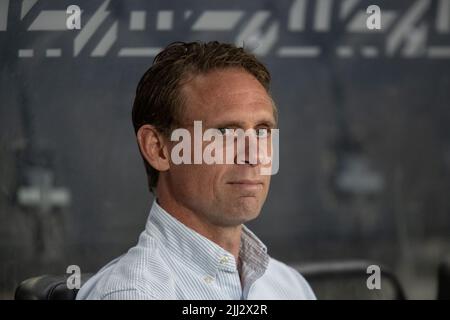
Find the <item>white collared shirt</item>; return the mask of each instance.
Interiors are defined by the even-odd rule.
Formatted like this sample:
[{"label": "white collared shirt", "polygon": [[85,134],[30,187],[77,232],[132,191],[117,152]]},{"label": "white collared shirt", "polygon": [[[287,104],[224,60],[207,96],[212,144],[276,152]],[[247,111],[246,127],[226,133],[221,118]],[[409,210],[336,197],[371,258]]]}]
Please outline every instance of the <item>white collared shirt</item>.
[{"label": "white collared shirt", "polygon": [[138,244],[123,255],[109,263],[83,285],[77,295],[77,299],[112,299],[116,300],[129,299],[218,299],[238,300],[269,299],[315,299],[315,295],[306,281],[296,270],[268,256],[266,247],[246,226],[242,227],[241,246],[239,256],[242,263],[242,284],[234,256],[215,243],[183,224],[164,210],[155,200],[150,211],[145,230],[140,236]]}]

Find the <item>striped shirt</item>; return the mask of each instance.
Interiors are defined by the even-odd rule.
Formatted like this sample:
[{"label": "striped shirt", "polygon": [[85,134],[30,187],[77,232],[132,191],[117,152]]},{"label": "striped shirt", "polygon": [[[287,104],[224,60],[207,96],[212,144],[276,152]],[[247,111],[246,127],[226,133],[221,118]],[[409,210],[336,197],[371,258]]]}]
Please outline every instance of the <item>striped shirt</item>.
[{"label": "striped shirt", "polygon": [[233,255],[205,237],[185,225],[169,214],[154,201],[144,230],[140,236],[137,245],[121,256],[109,263],[83,285],[77,295],[77,299],[111,299],[115,300],[130,299],[162,299],[166,300],[179,299],[225,299],[229,300],[276,299],[315,299],[315,295],[306,281],[296,270],[270,257],[265,246],[247,227],[243,226],[239,256],[242,264],[239,269]]}]

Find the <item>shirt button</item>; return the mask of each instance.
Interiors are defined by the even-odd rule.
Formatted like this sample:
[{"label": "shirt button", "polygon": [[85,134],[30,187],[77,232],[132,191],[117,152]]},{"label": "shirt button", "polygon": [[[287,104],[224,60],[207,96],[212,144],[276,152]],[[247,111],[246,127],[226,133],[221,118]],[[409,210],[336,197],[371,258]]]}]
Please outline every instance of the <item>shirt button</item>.
[{"label": "shirt button", "polygon": [[226,256],[224,256],[220,259],[220,263],[222,264],[226,264],[229,260],[230,259]]},{"label": "shirt button", "polygon": [[205,282],[209,284],[213,282],[214,280],[214,278],[210,276],[205,276],[204,279]]}]

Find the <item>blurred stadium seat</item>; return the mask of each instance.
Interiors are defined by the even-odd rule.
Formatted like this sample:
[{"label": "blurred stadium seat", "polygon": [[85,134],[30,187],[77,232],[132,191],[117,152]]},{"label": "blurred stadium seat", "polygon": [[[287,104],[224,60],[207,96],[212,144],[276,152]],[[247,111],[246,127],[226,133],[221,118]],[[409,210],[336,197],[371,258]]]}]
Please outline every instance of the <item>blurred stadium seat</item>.
[{"label": "blurred stadium seat", "polygon": [[450,300],[450,256],[446,258],[440,263],[438,271],[438,291],[437,298],[440,300]]},{"label": "blurred stadium seat", "polygon": [[404,300],[405,296],[404,292],[396,276],[384,266],[380,266],[381,272],[381,289],[371,289],[367,288],[367,279],[371,274],[367,274],[367,267],[371,265],[378,265],[380,264],[364,261],[337,261],[335,262],[325,262],[306,264],[301,265],[296,268],[308,281],[319,300]]}]

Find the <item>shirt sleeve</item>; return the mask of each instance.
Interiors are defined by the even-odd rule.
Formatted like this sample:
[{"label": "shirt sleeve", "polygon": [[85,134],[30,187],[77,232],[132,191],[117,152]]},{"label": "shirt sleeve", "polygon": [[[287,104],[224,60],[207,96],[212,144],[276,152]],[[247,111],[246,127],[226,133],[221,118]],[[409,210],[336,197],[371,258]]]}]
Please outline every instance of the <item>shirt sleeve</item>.
[{"label": "shirt sleeve", "polygon": [[296,270],[292,268],[291,268],[294,273],[295,273],[301,284],[305,297],[306,300],[317,300],[317,299],[311,287],[305,278]]}]

